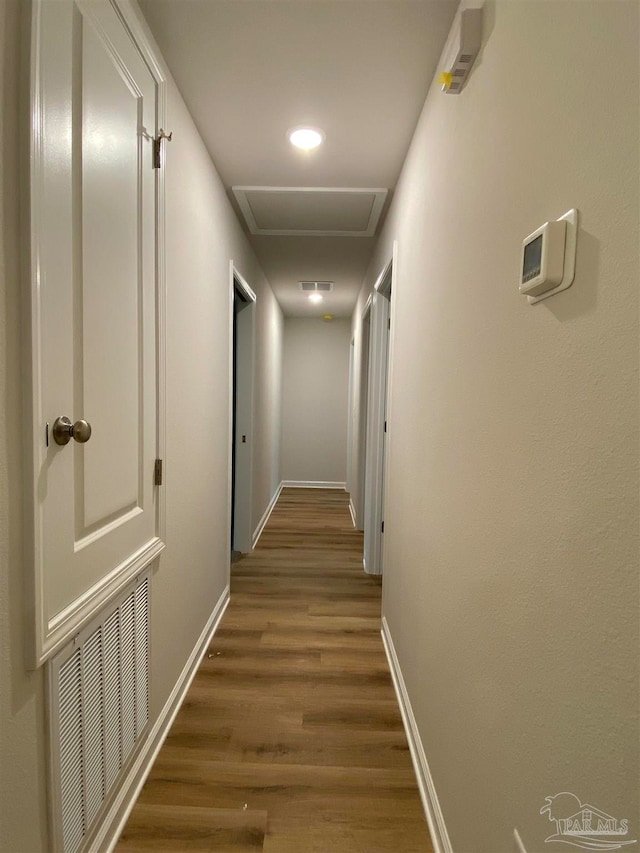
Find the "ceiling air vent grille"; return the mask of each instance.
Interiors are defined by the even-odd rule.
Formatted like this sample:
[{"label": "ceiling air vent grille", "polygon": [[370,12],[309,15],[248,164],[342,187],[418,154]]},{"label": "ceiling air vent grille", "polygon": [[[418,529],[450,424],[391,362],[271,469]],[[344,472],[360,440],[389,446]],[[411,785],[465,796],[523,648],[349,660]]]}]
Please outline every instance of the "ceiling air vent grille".
[{"label": "ceiling air vent grille", "polygon": [[334,282],[330,281],[300,281],[299,285],[301,292],[329,292],[333,290]]}]

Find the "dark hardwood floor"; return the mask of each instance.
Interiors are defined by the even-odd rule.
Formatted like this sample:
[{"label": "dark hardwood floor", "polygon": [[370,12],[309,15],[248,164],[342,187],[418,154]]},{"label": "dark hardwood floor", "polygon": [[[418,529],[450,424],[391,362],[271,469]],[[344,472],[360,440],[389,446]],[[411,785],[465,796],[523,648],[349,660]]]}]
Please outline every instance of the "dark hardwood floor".
[{"label": "dark hardwood floor", "polygon": [[432,849],[380,635],[381,582],[362,571],[362,535],[353,529],[345,492],[327,490],[284,489],[255,551],[232,565],[231,602],[125,828],[116,851],[264,851],[268,853],[428,853]]}]

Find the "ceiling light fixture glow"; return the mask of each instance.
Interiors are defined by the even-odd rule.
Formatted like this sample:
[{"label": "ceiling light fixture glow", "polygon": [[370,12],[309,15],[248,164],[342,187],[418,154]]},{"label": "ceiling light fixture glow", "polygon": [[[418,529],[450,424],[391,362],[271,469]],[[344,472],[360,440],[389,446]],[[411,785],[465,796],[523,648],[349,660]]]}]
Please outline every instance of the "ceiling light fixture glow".
[{"label": "ceiling light fixture glow", "polygon": [[290,141],[294,146],[306,151],[312,150],[320,145],[325,140],[325,133],[319,129],[310,127],[297,127],[288,131],[287,135]]},{"label": "ceiling light fixture glow", "polygon": [[314,302],[315,303],[321,302],[323,298],[322,294],[318,293],[310,293],[308,297],[310,301]]}]

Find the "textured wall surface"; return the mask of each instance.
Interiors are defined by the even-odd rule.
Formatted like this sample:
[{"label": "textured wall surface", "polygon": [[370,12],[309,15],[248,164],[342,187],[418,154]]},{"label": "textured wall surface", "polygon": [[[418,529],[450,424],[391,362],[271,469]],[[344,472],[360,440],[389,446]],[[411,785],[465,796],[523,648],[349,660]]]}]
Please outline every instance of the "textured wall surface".
[{"label": "textured wall surface", "polygon": [[253,439],[254,447],[252,489],[253,509],[251,531],[255,531],[266,509],[280,484],[282,413],[282,367],[284,320],[280,307],[270,288],[262,287],[257,290],[255,341],[254,420]]},{"label": "textured wall surface", "polygon": [[348,372],[351,333],[349,320],[323,321],[319,319],[286,318],[284,328],[283,366],[282,480],[346,482]]},{"label": "textured wall surface", "polygon": [[167,125],[178,130],[166,150],[167,304],[167,448],[166,452],[167,548],[154,579],[154,660],[162,661],[155,672],[154,706],[158,711],[166,700],[214,605],[228,581],[228,556],[229,372],[229,317],[230,259],[256,293],[256,378],[254,390],[254,412],[259,440],[254,444],[252,531],[256,526],[278,484],[280,429],[280,370],[282,339],[282,314],[228,202],[222,184],[176,87],[169,83]]},{"label": "textured wall surface", "polygon": [[[630,838],[639,838],[637,709],[638,665],[638,3],[506,2],[485,4],[483,49],[461,96],[445,96],[435,84],[429,93],[356,314],[355,328],[366,295],[398,239],[395,333],[392,377],[384,606],[454,850],[478,853],[511,853],[513,828],[518,826],[528,852],[541,850],[554,827],[539,811],[546,796],[569,790],[582,800],[631,822]],[[576,206],[581,216],[575,284],[569,290],[532,307],[517,291],[521,240],[546,220],[554,219]],[[611,85],[611,68],[626,85]]]}]

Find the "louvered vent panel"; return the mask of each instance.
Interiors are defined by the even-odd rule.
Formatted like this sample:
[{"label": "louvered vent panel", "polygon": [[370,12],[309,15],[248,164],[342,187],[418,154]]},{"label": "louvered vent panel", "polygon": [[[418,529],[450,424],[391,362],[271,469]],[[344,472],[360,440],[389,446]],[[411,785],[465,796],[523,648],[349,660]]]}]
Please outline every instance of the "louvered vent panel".
[{"label": "louvered vent panel", "polygon": [[120,609],[121,623],[121,681],[122,701],[121,708],[122,730],[122,761],[126,761],[132,750],[135,742],[135,637],[134,614],[134,597],[133,595],[122,604]]},{"label": "louvered vent panel", "polygon": [[104,718],[103,699],[104,691],[103,684],[102,633],[99,627],[85,643],[83,649],[83,683],[85,687],[84,704],[84,720],[86,821],[90,825],[104,800],[104,787],[103,783],[104,767]]},{"label": "louvered vent panel", "polygon": [[83,845],[147,724],[149,713],[149,579],[145,579],[102,618],[79,636],[72,651],[64,650],[52,661],[54,697],[50,707],[59,709],[53,724],[53,766],[59,768],[57,783],[60,812],[56,817],[58,841],[64,853],[77,853]]},{"label": "louvered vent panel", "polygon": [[104,667],[105,756],[105,786],[108,791],[117,777],[121,764],[120,723],[120,685],[119,610],[116,610],[106,621],[103,627]]},{"label": "louvered vent panel", "polygon": [[332,281],[300,281],[299,285],[301,292],[329,292],[333,290],[334,282]]},{"label": "louvered vent panel", "polygon": [[81,652],[78,648],[61,669],[59,675],[60,693],[59,716],[60,746],[60,788],[62,804],[62,830],[64,849],[69,852],[77,850],[84,834],[84,810],[82,730],[82,669]]},{"label": "louvered vent panel", "polygon": [[140,735],[148,720],[149,705],[148,674],[148,632],[149,618],[148,609],[149,599],[147,583],[138,588],[135,593],[135,627],[136,631],[135,644],[136,659],[135,663],[136,679],[136,736]]}]

